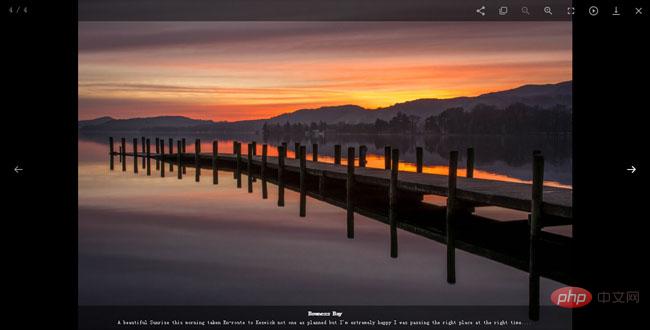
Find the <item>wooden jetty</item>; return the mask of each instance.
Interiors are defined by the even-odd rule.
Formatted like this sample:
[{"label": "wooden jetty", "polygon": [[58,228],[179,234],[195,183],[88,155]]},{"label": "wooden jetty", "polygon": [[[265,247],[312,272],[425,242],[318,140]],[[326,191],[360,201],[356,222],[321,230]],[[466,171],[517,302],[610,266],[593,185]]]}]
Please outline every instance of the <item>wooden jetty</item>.
[{"label": "wooden jetty", "polygon": [[[241,156],[241,142],[233,142],[233,154],[218,153],[218,142],[213,141],[213,150],[202,154],[198,139],[194,153],[165,153],[161,142],[159,154],[139,153],[134,139],[134,152],[126,153],[124,139],[119,153],[114,151],[113,138],[109,138],[109,149],[111,170],[114,156],[120,156],[124,172],[127,155],[133,157],[137,173],[137,157],[147,157],[147,174],[149,170],[150,157],[161,163],[174,163],[183,168],[187,165],[196,167],[196,181],[199,181],[201,168],[212,170],[213,175],[219,170],[232,171],[237,187],[241,189],[241,173],[248,174],[248,192],[253,193],[253,179],[262,179],[262,197],[267,199],[267,181],[278,186],[278,206],[284,206],[284,190],[289,189],[300,193],[299,217],[307,217],[306,196],[346,209],[347,238],[354,239],[354,213],[360,214],[387,224],[389,228],[390,257],[398,258],[398,228],[444,244],[447,248],[447,283],[456,283],[455,249],[458,249],[502,263],[529,273],[529,318],[536,321],[539,317],[539,277],[544,277],[570,285],[574,284],[570,275],[572,238],[544,231],[544,227],[572,224],[572,189],[543,186],[544,159],[540,152],[533,152],[533,184],[526,184],[473,178],[475,156],[473,147],[467,149],[467,177],[458,177],[458,151],[450,152],[448,175],[422,173],[422,149],[417,147],[417,172],[398,171],[400,151],[387,145],[384,149],[386,162],[383,169],[365,167],[366,148],[362,145],[359,151],[359,162],[355,163],[355,148],[349,146],[345,165],[341,165],[341,145],[335,146],[334,163],[318,162],[318,147],[313,148],[311,160],[307,159],[306,148],[298,143],[294,144],[296,155],[287,159],[287,143],[278,147],[279,156],[267,156],[267,145],[262,145],[262,155],[256,155],[256,147],[250,143],[246,157]],[[513,221],[500,221],[474,215],[475,209],[483,206],[493,206],[527,212],[529,218]],[[423,202],[423,195],[435,195],[447,197],[446,206],[437,206]],[[164,176],[164,166],[160,166],[161,176]],[[178,151],[186,150],[179,145]],[[178,178],[183,178],[179,169]]]}]

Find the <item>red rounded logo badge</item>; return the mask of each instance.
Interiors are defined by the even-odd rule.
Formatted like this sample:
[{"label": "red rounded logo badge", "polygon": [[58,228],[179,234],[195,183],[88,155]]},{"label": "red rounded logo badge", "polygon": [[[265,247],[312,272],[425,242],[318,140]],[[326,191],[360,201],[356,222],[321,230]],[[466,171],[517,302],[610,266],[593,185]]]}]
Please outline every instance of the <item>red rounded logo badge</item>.
[{"label": "red rounded logo badge", "polygon": [[582,307],[588,304],[592,300],[592,296],[590,292],[582,288],[576,287],[564,287],[554,291],[551,295],[551,300],[554,305],[565,308],[577,308]]}]

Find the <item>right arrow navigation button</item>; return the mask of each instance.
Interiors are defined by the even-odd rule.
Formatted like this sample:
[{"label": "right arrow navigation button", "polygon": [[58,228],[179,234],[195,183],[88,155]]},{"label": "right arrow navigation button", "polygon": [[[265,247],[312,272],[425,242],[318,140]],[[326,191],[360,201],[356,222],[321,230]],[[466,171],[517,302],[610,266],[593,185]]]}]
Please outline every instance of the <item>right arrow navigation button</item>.
[{"label": "right arrow navigation button", "polygon": [[631,164],[630,168],[629,168],[626,170],[633,174],[634,172],[635,174],[636,168],[636,167],[632,165]]}]

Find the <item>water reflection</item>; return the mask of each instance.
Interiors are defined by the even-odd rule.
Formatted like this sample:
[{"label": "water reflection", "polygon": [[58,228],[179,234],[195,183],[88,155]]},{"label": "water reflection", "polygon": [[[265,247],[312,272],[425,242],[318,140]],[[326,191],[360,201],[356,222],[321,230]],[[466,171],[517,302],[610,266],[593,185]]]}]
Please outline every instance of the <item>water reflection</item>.
[{"label": "water reflection", "polygon": [[[108,170],[106,142],[79,141],[79,303],[101,305],[141,304],[146,305],[216,305],[223,304],[292,305],[437,305],[528,305],[528,274],[480,257],[457,250],[457,283],[452,286],[445,282],[445,246],[400,230],[400,258],[388,258],[388,230],[385,225],[360,215],[356,216],[355,240],[345,238],[345,210],[312,199],[308,200],[308,217],[298,217],[298,194],[286,190],[286,207],[276,207],[277,189],[269,188],[269,199],[263,201],[259,195],[261,181],[254,182],[256,195],[235,187],[231,172],[220,172],[219,185],[213,185],[211,179],[193,182],[193,168],[186,168],[189,179],[179,180],[174,176],[163,177]],[[540,295],[547,296],[562,284],[542,278]],[[210,170],[202,174],[209,179]]]},{"label": "water reflection", "polygon": [[[425,137],[414,138],[399,136],[366,135],[360,136],[343,136],[336,138],[314,140],[304,139],[300,141],[273,139],[263,142],[260,136],[242,135],[227,135],[223,136],[204,135],[163,136],[165,143],[171,138],[175,141],[180,138],[187,138],[187,152],[194,152],[194,139],[201,138],[201,151],[211,153],[213,140],[219,140],[219,153],[233,153],[233,141],[257,141],[256,154],[261,154],[262,143],[269,144],[268,152],[270,156],[278,156],[277,146],[284,142],[288,143],[288,158],[295,158],[294,143],[298,142],[306,146],[307,152],[311,155],[314,143],[318,144],[318,161],[334,163],[334,146],[338,144],[342,145],[342,164],[346,164],[347,146],[355,147],[357,154],[360,145],[368,146],[367,167],[384,168],[384,146],[389,145],[400,150],[400,171],[416,171],[416,157],[415,146],[422,146],[424,150],[423,157],[424,165],[423,172],[446,175],[448,171],[448,155],[451,150],[459,150],[459,175],[465,176],[464,165],[466,161],[465,149],[472,147],[476,150],[474,178],[525,183],[530,183],[532,179],[532,150],[540,150],[545,158],[545,185],[572,188],[571,137],[564,135],[534,135],[522,137],[512,136],[491,136]],[[84,135],[82,139],[107,145],[109,135]],[[132,150],[131,140],[140,136],[126,134],[127,150]],[[242,154],[247,154],[247,143],[242,143]]]}]

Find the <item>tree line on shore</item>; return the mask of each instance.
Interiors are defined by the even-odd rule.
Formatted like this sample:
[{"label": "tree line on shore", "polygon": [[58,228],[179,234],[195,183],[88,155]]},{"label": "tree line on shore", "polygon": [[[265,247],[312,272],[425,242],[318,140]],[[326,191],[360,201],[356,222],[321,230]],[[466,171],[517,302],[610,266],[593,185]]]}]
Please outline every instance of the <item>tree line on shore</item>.
[{"label": "tree line on shore", "polygon": [[516,103],[501,109],[495,106],[480,104],[468,111],[462,108],[449,108],[438,115],[426,117],[423,121],[420,117],[399,112],[391,120],[376,119],[374,123],[346,123],[342,122],[333,124],[324,122],[300,123],[269,124],[265,122],[262,128],[262,132],[265,137],[274,136],[305,136],[323,134],[407,134],[456,135],[473,135],[494,134],[505,135],[551,133],[570,133],[572,125],[572,114],[570,109],[562,105],[558,105],[548,108],[541,108],[520,103]]}]

